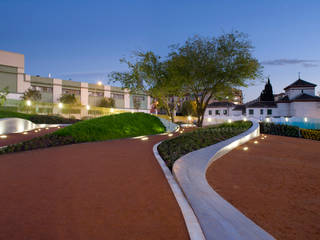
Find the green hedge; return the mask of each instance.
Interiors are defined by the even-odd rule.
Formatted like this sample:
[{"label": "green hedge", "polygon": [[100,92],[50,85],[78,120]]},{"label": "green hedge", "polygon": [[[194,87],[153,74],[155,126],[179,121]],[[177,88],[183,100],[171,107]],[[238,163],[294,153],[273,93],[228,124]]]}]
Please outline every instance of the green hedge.
[{"label": "green hedge", "polygon": [[320,130],[316,130],[304,129],[294,126],[287,125],[283,124],[279,124],[271,123],[260,122],[260,132],[266,134],[276,135],[292,137],[299,137],[307,139],[316,140],[320,141]]},{"label": "green hedge", "polygon": [[25,119],[37,124],[72,124],[77,122],[80,120],[64,118],[59,116],[50,115],[46,115],[28,114],[10,111],[6,111],[0,110],[0,118],[20,118]]},{"label": "green hedge", "polygon": [[276,135],[285,136],[295,137],[299,137],[299,127],[286,125],[281,124],[277,124],[271,123],[260,122],[260,132],[266,134]]},{"label": "green hedge", "polygon": [[320,131],[318,130],[301,129],[300,129],[301,137],[306,138],[304,139],[308,139],[320,141]]},{"label": "green hedge", "polygon": [[188,153],[217,143],[240,134],[248,129],[252,126],[251,122],[238,121],[233,123],[226,123],[199,129],[192,131],[193,132],[184,133],[172,139],[169,139],[161,143],[158,147],[159,153],[170,169],[172,169],[174,162],[182,156]]}]

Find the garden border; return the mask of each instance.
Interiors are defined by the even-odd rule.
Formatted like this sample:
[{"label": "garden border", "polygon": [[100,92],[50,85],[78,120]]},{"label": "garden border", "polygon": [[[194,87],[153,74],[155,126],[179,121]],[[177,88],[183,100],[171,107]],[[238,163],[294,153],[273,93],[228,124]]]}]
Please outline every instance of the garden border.
[{"label": "garden border", "polygon": [[179,185],[176,181],[170,170],[167,166],[165,162],[161,157],[157,149],[159,145],[162,141],[153,146],[153,151],[154,155],[158,162],[163,172],[172,191],[180,208],[185,221],[188,232],[191,240],[203,240],[207,239],[205,238],[201,228],[198,220],[194,213],[193,209],[192,209],[184,195]]},{"label": "garden border", "polygon": [[[229,240],[259,239],[268,240],[275,239],[269,234],[244,215],[238,210],[225,200],[216,192],[211,187],[208,183],[206,177],[206,172],[209,166],[216,160],[238,146],[245,143],[253,138],[259,136],[259,124],[255,121],[250,129],[239,135],[218,143],[187,154],[178,159],[173,166],[173,174],[184,193],[188,202],[192,208],[195,215],[198,220],[206,239],[217,239]],[[188,227],[187,219],[185,219]],[[182,212],[185,209],[181,208]]]}]

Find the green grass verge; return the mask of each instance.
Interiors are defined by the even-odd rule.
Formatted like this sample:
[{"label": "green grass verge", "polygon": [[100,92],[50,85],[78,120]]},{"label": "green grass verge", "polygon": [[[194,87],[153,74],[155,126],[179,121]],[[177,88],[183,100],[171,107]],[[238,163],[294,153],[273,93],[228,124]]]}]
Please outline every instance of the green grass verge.
[{"label": "green grass verge", "polygon": [[53,134],[61,136],[71,136],[80,142],[94,141],[98,141],[131,137],[145,135],[151,135],[165,132],[165,128],[161,122],[158,118],[149,114],[141,113],[123,113],[119,114],[101,117],[89,120],[83,121],[77,123],[59,130]]},{"label": "green grass verge", "polygon": [[159,153],[170,169],[172,169],[174,162],[182,156],[190,152],[215,144],[219,142],[235,136],[247,130],[252,126],[252,122],[237,121],[232,123],[225,123],[213,126],[198,129],[194,131],[182,134],[175,138],[167,140],[161,143],[158,147]]},{"label": "green grass verge", "polygon": [[75,119],[70,119],[57,116],[45,115],[28,114],[10,111],[8,111],[0,110],[0,118],[20,118],[25,119],[37,124],[70,124],[80,121]]},{"label": "green grass verge", "polygon": [[144,135],[151,135],[165,132],[165,128],[160,120],[156,117],[149,114],[141,113],[123,113],[121,114],[111,115],[79,122],[50,134],[32,139],[19,144],[11,145],[1,150],[0,154],[6,153],[23,151],[41,148],[51,147],[83,142],[87,142],[108,140],[132,137]]}]

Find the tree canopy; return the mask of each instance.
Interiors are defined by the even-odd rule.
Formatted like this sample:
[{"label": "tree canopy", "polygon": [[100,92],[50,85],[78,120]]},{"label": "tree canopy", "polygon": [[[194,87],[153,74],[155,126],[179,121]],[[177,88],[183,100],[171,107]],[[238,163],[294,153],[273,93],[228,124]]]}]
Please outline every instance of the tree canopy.
[{"label": "tree canopy", "polygon": [[39,90],[29,88],[29,89],[24,92],[22,97],[20,97],[24,100],[28,100],[32,101],[37,102],[41,100],[41,94]]}]

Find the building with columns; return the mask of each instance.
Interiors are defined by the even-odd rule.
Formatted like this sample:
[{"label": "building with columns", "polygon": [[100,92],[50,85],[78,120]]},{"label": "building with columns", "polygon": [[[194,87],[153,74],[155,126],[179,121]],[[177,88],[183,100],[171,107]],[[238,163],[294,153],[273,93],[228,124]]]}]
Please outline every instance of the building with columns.
[{"label": "building with columns", "polygon": [[78,100],[82,105],[98,106],[101,101],[104,97],[115,99],[115,108],[127,110],[134,109],[134,104],[133,106],[134,99],[138,99],[140,102],[140,109],[149,112],[151,108],[151,97],[144,94],[139,94],[131,95],[128,90],[122,88],[108,85],[87,83],[48,77],[36,76],[31,76],[25,73],[24,64],[24,55],[22,54],[4,51],[0,50],[0,91],[8,86],[9,92],[7,98],[13,100],[20,100],[24,92],[30,88],[36,89],[41,92],[41,102],[54,103],[58,103],[62,94],[74,94]]}]

